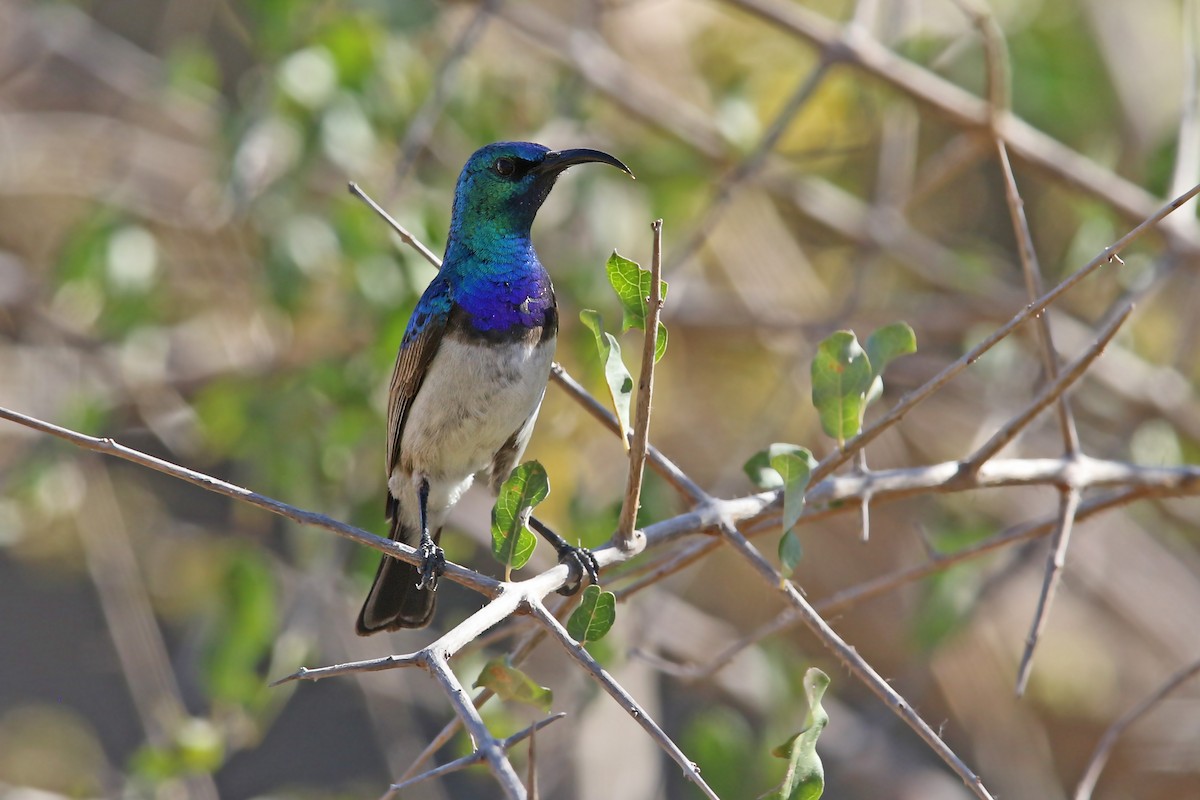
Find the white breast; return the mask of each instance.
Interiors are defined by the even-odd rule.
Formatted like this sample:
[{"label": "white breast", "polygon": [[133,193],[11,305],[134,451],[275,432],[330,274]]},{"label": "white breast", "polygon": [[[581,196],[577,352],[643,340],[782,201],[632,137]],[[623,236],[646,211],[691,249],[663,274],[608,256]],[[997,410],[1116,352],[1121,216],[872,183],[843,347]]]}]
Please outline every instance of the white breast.
[{"label": "white breast", "polygon": [[392,493],[400,499],[405,518],[418,525],[414,475],[424,475],[430,482],[430,529],[441,525],[447,511],[471,484],[474,474],[488,468],[496,452],[538,410],[547,382],[554,349],[554,340],[533,344],[520,343],[486,346],[448,336],[442,341],[407,416],[402,437],[399,461],[388,482]]}]

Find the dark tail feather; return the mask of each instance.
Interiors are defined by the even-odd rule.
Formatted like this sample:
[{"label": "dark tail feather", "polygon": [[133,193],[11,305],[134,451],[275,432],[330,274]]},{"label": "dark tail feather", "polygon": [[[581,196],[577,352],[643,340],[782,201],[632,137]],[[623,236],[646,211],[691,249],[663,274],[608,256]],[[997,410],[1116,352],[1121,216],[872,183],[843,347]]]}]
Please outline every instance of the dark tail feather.
[{"label": "dark tail feather", "polygon": [[[385,630],[397,630],[409,628],[422,628],[428,625],[434,612],[435,592],[429,588],[417,589],[421,574],[417,566],[384,555],[381,561],[374,582],[357,619],[356,631],[361,637]],[[420,540],[419,532],[400,526],[398,508],[389,535],[393,540],[414,544]],[[439,541],[441,533],[440,528],[432,534],[435,543]]]}]

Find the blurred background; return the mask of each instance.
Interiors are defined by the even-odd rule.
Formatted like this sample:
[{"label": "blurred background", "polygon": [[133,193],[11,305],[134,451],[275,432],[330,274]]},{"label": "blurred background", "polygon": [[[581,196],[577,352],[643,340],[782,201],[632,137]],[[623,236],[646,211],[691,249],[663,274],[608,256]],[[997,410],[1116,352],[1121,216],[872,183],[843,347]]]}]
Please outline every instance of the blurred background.
[{"label": "blurred background", "polygon": [[[602,270],[611,250],[648,263],[651,219],[664,217],[670,348],[660,367],[652,441],[707,490],[728,498],[753,491],[741,464],[775,440],[831,451],[810,404],[809,365],[817,340],[840,327],[867,333],[899,319],[915,328],[920,352],[893,364],[876,416],[1010,317],[1027,302],[997,159],[980,122],[987,70],[980,35],[963,9],[945,0],[614,0],[457,2],[362,0],[0,0],[0,405],[138,449],[383,534],[383,410],[392,361],[410,309],[434,271],[345,189],[354,180],[440,254],[457,170],[476,147],[501,138],[603,148],[630,164],[637,183],[607,170],[574,170],[562,179],[534,226],[534,239],[556,282],[563,323],[558,360],[597,395],[605,390],[581,308],[598,308],[615,330],[620,309]],[[378,560],[374,551],[5,422],[0,428],[0,797],[379,797],[453,715],[426,675],[402,670],[270,689],[266,683],[298,668],[418,649],[434,631],[357,640],[352,621]],[[839,612],[831,622],[1003,798],[1067,798],[1106,727],[1175,671],[1200,658],[1200,505],[1182,499],[1136,503],[1080,523],[1026,697],[1014,700],[1014,675],[1041,581],[1046,541],[999,550]],[[1196,1],[999,0],[990,6],[1011,58],[1014,164],[1047,285],[1063,279],[1169,197],[1198,181]],[[829,726],[821,741],[830,798],[963,798],[967,792],[920,742],[799,628],[751,646],[713,676],[694,668],[780,611],[779,602],[736,557],[722,551],[630,598],[596,654],[677,740],[722,798],[756,797],[779,781],[785,764],[769,752],[801,726],[800,679],[810,664],[830,673]],[[1065,297],[1048,316],[1067,357],[1084,348],[1106,308],[1131,290],[1144,294],[1132,320],[1071,396],[1086,453],[1153,466],[1196,462],[1200,440],[1196,211],[1193,206]],[[1055,511],[1052,486],[909,497],[874,509],[870,542],[860,542],[857,513],[803,527],[805,554],[795,578],[813,601]],[[644,733],[554,648],[543,646],[525,667],[570,715],[537,740],[541,794],[551,798],[698,797]],[[868,449],[872,468],[919,466],[964,457],[1029,400],[1042,380],[1032,326],[1025,326]],[[622,447],[563,392],[551,386],[528,455],[546,465],[553,488],[542,515],[569,537],[598,545],[612,533],[626,477]],[[1095,797],[1161,800],[1200,796],[1200,682],[1192,681],[1122,736]],[[486,542],[489,497],[472,492],[445,539],[448,558],[498,576]],[[412,798],[496,797],[496,784],[479,768],[404,792]],[[1060,433],[1049,413],[1004,452],[1013,458],[1060,455]],[[894,57],[823,64],[818,39],[835,40],[852,20],[855,51]],[[479,608],[479,597],[446,582],[435,632]],[[663,481],[648,478],[643,522],[686,510]],[[503,735],[529,724],[531,711],[495,703],[485,717]],[[501,639],[455,660],[464,684],[511,640]],[[468,751],[460,736],[437,762]],[[634,367],[640,341],[622,338]]]}]

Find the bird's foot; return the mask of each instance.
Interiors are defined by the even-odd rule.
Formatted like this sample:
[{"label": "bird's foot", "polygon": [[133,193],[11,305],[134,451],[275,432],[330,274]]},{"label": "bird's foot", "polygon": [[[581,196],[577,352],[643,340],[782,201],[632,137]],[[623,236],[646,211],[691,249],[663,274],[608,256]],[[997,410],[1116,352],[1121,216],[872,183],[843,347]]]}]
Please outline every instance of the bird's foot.
[{"label": "bird's foot", "polygon": [[443,549],[430,539],[425,539],[421,544],[419,549],[423,560],[420,568],[420,578],[417,585],[418,590],[426,588],[432,591],[436,591],[438,580],[445,571],[446,563]]},{"label": "bird's foot", "polygon": [[587,548],[570,545],[564,542],[557,550],[559,557],[559,563],[568,565],[571,571],[571,581],[558,590],[559,594],[570,596],[576,594],[581,589],[584,575],[588,577],[593,584],[599,584],[599,564],[593,552]]}]

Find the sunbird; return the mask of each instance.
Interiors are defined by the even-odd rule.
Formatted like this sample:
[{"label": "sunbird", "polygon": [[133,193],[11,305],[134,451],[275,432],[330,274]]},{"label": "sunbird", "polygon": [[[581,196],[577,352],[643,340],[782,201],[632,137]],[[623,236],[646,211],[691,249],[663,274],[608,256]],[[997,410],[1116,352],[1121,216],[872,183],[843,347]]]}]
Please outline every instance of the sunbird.
[{"label": "sunbird", "polygon": [[[436,584],[446,565],[439,542],[447,514],[479,474],[495,494],[518,463],[528,444],[548,381],[558,331],[558,314],[552,280],[534,250],[530,233],[532,222],[560,174],[570,166],[592,162],[608,164],[632,176],[630,169],[613,155],[593,149],[555,150],[530,142],[498,142],[481,147],[467,161],[457,181],[443,266],[417,302],[401,342],[390,385],[386,455],[387,479],[386,515],[392,540],[418,545],[423,561],[420,567],[384,555],[356,623],[357,634],[428,626],[434,612]],[[572,545],[533,518],[529,523],[555,547],[560,560],[572,565],[573,589],[577,591],[585,574],[596,583],[597,562],[589,550]]]}]

